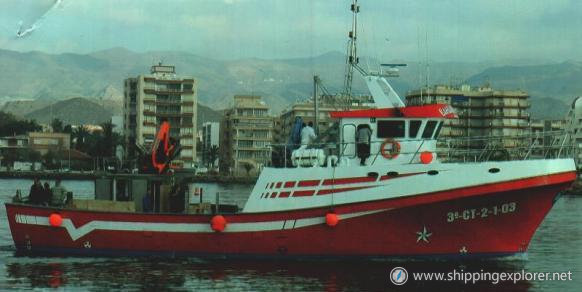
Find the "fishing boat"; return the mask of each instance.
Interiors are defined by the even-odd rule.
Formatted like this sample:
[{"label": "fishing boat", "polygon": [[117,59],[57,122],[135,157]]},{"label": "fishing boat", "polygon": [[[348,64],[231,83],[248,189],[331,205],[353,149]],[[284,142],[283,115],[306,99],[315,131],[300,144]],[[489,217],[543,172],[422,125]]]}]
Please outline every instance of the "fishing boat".
[{"label": "fishing boat", "polygon": [[[125,189],[131,189],[122,200],[114,191],[107,196],[96,194],[97,200],[71,200],[63,206],[37,206],[24,203],[6,203],[7,216],[16,249],[20,252],[89,255],[187,255],[292,257],[319,256],[337,257],[484,256],[507,255],[526,252],[531,239],[561,191],[569,187],[576,178],[576,170],[573,159],[541,159],[459,162],[442,161],[437,154],[437,138],[444,121],[457,116],[449,105],[441,104],[406,106],[383,76],[367,75],[363,77],[378,108],[338,111],[331,114],[339,122],[339,139],[336,144],[337,156],[317,147],[301,147],[295,150],[286,164],[279,168],[267,167],[263,169],[243,208],[215,205],[191,204],[190,191],[178,186],[176,175],[166,171],[168,159],[175,156],[173,144],[168,143],[169,125],[162,125],[153,152],[161,154],[151,155],[152,164],[161,175],[144,175],[128,179]],[[358,130],[368,128],[372,134],[368,143],[357,143]],[[147,210],[144,199],[145,193],[154,194],[154,209]],[[366,147],[371,156],[364,159],[358,156],[360,147]],[[177,210],[171,199],[179,197]]]},{"label": "fishing boat", "polygon": [[[5,203],[12,237],[17,251],[28,254],[101,255],[136,255],[262,257],[455,257],[511,255],[525,253],[533,235],[563,190],[567,189],[576,178],[576,167],[572,158],[492,160],[488,159],[460,160],[447,159],[437,151],[437,139],[445,120],[458,117],[448,104],[405,105],[383,74],[366,72],[356,64],[354,31],[351,35],[349,66],[361,73],[375,103],[372,109],[342,110],[330,113],[337,120],[338,138],[333,143],[306,145],[292,150],[281,167],[264,167],[242,208],[230,204],[195,202],[200,192],[190,189],[177,172],[168,171],[168,164],[179,150],[179,145],[169,139],[169,124],[162,124],[152,150],[150,168],[156,174],[119,176],[96,181],[96,200],[79,200],[72,197],[62,206],[38,206],[19,202]],[[355,15],[360,9],[354,4],[351,8]],[[359,139],[367,131],[368,140]]]}]

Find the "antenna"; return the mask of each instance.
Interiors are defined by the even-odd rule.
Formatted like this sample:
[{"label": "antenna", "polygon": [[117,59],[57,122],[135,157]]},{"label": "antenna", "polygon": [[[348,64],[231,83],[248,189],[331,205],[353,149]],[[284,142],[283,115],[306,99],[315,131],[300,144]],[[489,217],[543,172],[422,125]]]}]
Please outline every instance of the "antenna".
[{"label": "antenna", "polygon": [[426,47],[425,45],[426,63],[426,83],[425,85],[428,91],[430,76],[430,72],[429,57],[429,53],[428,34],[428,28],[426,32],[425,30],[425,41]]},{"label": "antenna", "polygon": [[422,58],[421,45],[420,26],[417,26],[417,48],[418,58],[416,64],[416,70],[418,74],[416,82],[418,83],[416,84],[420,89],[420,103],[424,102],[423,101],[423,96],[422,75]]},{"label": "antenna", "polygon": [[357,37],[357,15],[359,12],[359,6],[357,0],[353,0],[350,9],[352,12],[352,27],[348,34],[349,42],[348,42],[346,66],[346,74],[344,84],[344,94],[349,98],[352,94],[352,84],[354,68],[353,67],[358,64],[359,60],[357,56],[357,43],[356,45]]}]

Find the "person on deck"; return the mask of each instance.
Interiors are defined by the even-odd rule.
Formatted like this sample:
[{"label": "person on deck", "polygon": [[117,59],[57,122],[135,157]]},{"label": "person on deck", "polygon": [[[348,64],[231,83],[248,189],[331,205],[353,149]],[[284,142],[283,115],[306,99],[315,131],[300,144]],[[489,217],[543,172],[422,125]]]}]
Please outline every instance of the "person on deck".
[{"label": "person on deck", "polygon": [[315,140],[316,136],[313,128],[313,124],[314,123],[310,122],[301,130],[301,144],[302,144],[300,148],[304,149]]},{"label": "person on deck", "polygon": [[50,186],[48,182],[45,182],[43,188],[42,204],[45,205],[49,205],[51,204],[52,196],[52,192]]},{"label": "person on deck", "polygon": [[64,204],[66,197],[67,190],[62,186],[61,185],[61,180],[57,179],[55,183],[55,185],[51,190],[52,192],[51,205],[56,206],[61,206]]},{"label": "person on deck", "polygon": [[371,128],[367,125],[360,125],[357,130],[356,137],[357,154],[361,161],[360,164],[364,167],[366,164],[366,160],[370,155],[370,141],[372,133]]},{"label": "person on deck", "polygon": [[30,189],[28,200],[28,203],[33,204],[41,204],[42,202],[43,191],[43,187],[39,179],[40,178],[35,178],[33,184]]}]

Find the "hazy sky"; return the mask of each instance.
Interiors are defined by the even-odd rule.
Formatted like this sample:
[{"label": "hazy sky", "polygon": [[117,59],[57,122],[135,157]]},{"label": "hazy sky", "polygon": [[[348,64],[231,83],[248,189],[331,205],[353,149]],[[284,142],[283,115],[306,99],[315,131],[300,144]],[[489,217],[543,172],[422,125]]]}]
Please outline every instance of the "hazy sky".
[{"label": "hazy sky", "polygon": [[[281,58],[314,56],[330,51],[345,51],[351,17],[348,7],[352,0],[297,0],[293,1],[253,0],[66,0],[52,8],[56,0],[0,0],[0,48],[21,51],[37,50],[52,53],[69,52],[84,53],[115,47],[124,47],[134,51],[179,50],[214,58],[229,59],[246,57]],[[505,59],[582,60],[582,1],[572,0],[361,0],[359,54],[385,59],[425,60],[427,52],[430,60],[441,61],[476,61]],[[36,23],[34,31],[21,38],[16,37],[20,21],[26,26]]]}]

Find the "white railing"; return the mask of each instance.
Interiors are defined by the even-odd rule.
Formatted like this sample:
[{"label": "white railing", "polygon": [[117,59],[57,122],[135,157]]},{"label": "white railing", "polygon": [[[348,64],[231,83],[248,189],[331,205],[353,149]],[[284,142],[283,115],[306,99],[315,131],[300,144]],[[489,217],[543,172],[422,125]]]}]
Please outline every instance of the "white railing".
[{"label": "white railing", "polygon": [[465,138],[459,138],[442,140],[440,144],[445,144],[438,149],[450,160],[477,161],[500,160],[566,158],[574,156],[576,149],[569,139],[569,135],[563,131],[549,131],[547,132],[529,133],[517,135],[505,136],[484,136]]},{"label": "white railing", "polygon": [[[563,131],[548,132],[507,136],[485,136],[465,138],[449,138],[437,140],[437,147],[435,152],[439,160],[445,162],[471,162],[515,160],[563,158],[573,158],[576,154],[576,149],[570,140],[568,134]],[[326,151],[326,167],[330,156],[336,156],[338,162],[344,157],[351,159],[358,156],[354,153],[345,153],[350,145],[355,149],[356,143],[330,143],[315,143],[307,145],[307,149],[322,149]],[[269,144],[274,153],[273,157],[278,159],[276,167],[293,167],[290,159],[292,150],[298,149],[301,145],[287,144]],[[400,142],[408,142],[407,146],[418,144],[412,149],[402,149],[398,155],[409,155],[410,159],[406,163],[415,163],[415,159],[419,156],[428,139],[411,139]],[[368,159],[372,158],[370,165],[374,165],[381,154],[381,145],[385,141],[374,141],[370,143],[370,149],[378,149],[371,153]],[[378,147],[371,146],[378,145]]]}]

